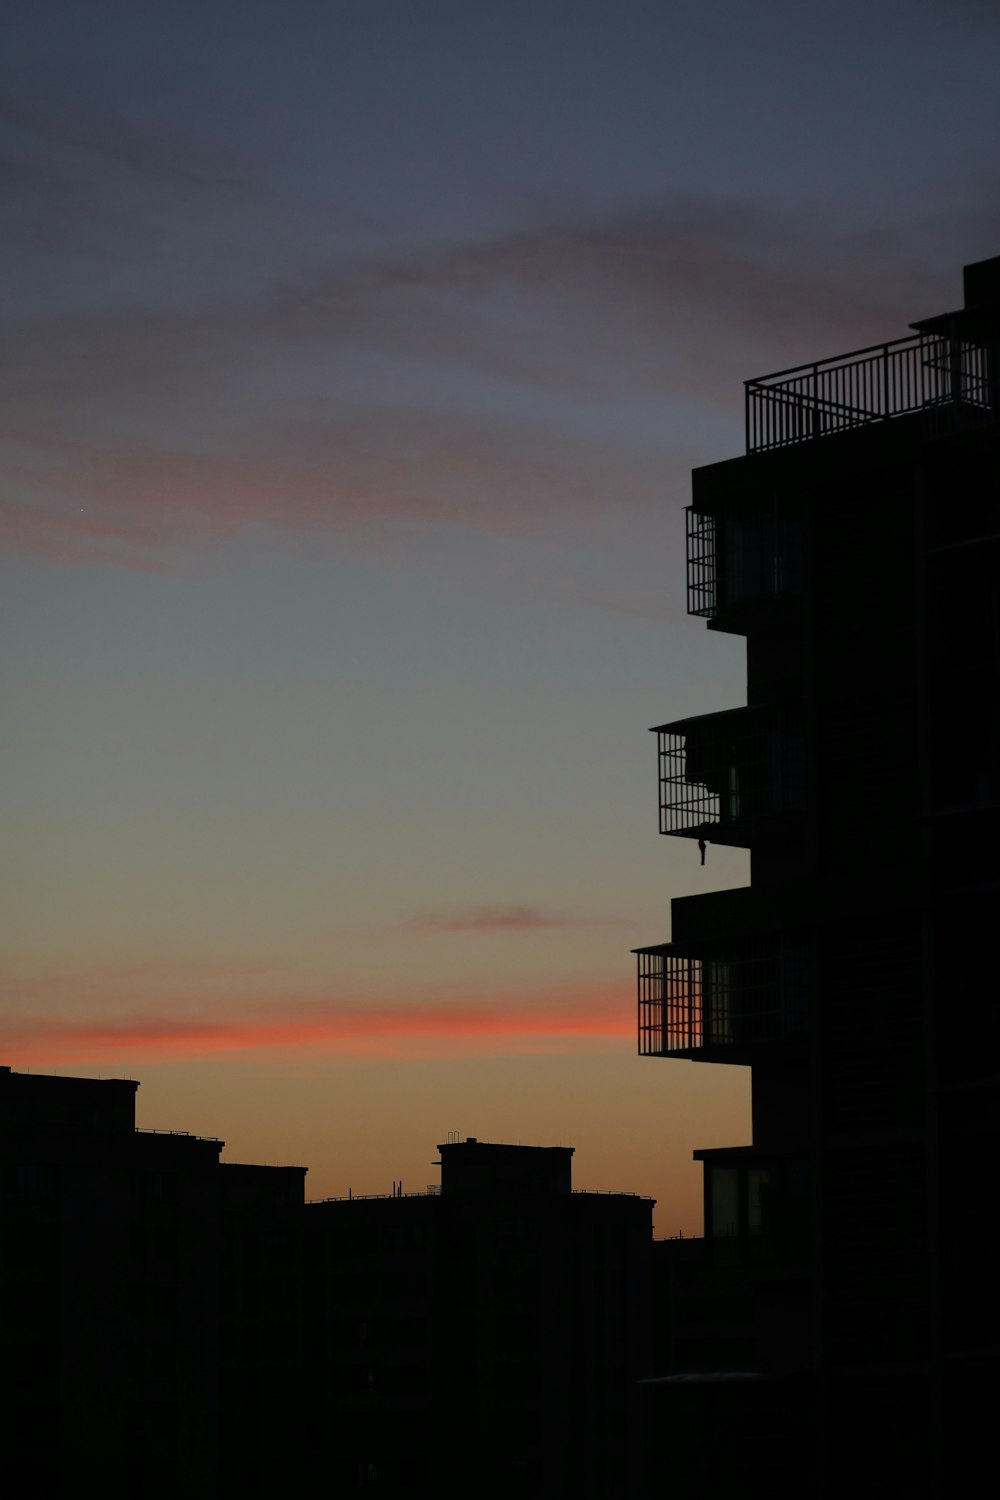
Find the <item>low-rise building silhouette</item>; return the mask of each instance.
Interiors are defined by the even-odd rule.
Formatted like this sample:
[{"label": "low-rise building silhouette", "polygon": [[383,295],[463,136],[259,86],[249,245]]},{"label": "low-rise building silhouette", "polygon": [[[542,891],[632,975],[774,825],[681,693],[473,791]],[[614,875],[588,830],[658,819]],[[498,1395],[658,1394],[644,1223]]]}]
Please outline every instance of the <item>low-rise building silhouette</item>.
[{"label": "low-rise building silhouette", "polygon": [[26,1075],[0,1070],[0,1274],[4,1443],[3,1468],[12,1493],[69,1495],[84,1473],[99,1473],[107,1493],[175,1494],[182,1483],[194,1497],[213,1495],[216,1477],[218,1291],[216,1274],[218,1221],[213,1183],[221,1143],[183,1135],[138,1133],[134,1123],[135,1083]]},{"label": "low-rise building silhouette", "polygon": [[441,1188],[420,1194],[304,1203],[305,1168],[220,1164],[221,1140],[135,1129],[136,1082],[21,1074],[0,1068],[0,1361],[4,1482],[11,1494],[69,1498],[97,1474],[103,1496],[210,1500],[258,1495],[535,1496],[623,1500],[634,1493],[636,1381],[649,1372],[649,1267],[652,1201],[629,1194],[577,1192],[571,1188],[571,1150],[452,1141],[440,1148]]},{"label": "low-rise building silhouette", "polygon": [[307,1206],[306,1301],[312,1309],[310,1390],[316,1403],[313,1426],[328,1430],[319,1487],[340,1494],[367,1487],[392,1495],[578,1497],[582,1500],[617,1500],[635,1493],[635,1382],[649,1370],[649,1267],[652,1201],[627,1194],[572,1191],[570,1149],[490,1144],[471,1139],[441,1145],[441,1191],[420,1196],[328,1201]]}]

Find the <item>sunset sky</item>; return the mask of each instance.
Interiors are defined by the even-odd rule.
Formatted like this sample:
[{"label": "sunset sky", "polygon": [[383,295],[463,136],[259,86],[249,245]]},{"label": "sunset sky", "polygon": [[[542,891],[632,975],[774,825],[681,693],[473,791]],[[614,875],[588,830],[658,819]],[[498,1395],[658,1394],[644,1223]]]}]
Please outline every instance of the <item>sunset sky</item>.
[{"label": "sunset sky", "polygon": [[744,644],[685,616],[682,514],[692,467],[741,452],[744,378],[906,333],[908,322],[961,304],[961,264],[1000,253],[1000,7],[995,0],[530,0],[118,0],[12,0],[0,52],[2,697],[3,959],[0,1061],[26,1070],[140,1078],[139,1123],[225,1137],[228,1159],[309,1164],[308,1196],[426,1186],[446,1133],[576,1147],[575,1184],[656,1195],[658,1233],[700,1230],[700,1178],[691,1150],[749,1140],[747,1070],[636,1058],[633,946],[668,938],[670,896],[746,883],[745,855],[658,837],[653,723],[741,702]]}]

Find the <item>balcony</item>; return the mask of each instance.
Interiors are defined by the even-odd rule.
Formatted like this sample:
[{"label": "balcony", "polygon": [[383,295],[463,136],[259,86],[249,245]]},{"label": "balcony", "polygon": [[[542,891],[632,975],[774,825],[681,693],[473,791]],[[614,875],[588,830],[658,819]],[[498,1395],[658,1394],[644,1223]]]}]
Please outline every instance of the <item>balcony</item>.
[{"label": "balcony", "polygon": [[958,337],[954,326],[936,329],[746,381],[746,452],[765,451],[923,411],[931,432],[954,431],[996,420],[997,413],[997,348]]},{"label": "balcony", "polygon": [[665,944],[637,949],[639,1055],[736,1062],[747,1061],[756,1048],[804,1036],[807,1028],[807,952],[802,946],[782,945],[774,938],[756,938],[693,952],[690,944]]},{"label": "balcony", "polygon": [[804,773],[802,733],[792,709],[773,705],[735,709],[657,726],[658,748],[660,832],[747,847],[760,835],[774,832],[802,809]]},{"label": "balcony", "polygon": [[692,615],[714,620],[723,612],[798,593],[800,586],[800,538],[797,518],[773,511],[744,518],[722,518],[698,512],[693,506],[687,508],[687,610]]}]

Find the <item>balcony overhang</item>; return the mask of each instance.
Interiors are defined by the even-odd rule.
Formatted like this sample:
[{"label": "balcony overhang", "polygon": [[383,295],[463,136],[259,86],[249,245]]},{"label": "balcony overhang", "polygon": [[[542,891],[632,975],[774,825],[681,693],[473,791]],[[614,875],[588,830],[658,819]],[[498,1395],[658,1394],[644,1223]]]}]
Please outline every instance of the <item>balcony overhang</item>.
[{"label": "balcony overhang", "polygon": [[985,346],[996,340],[1000,331],[1000,306],[994,305],[965,308],[912,323],[910,327],[924,335],[946,340],[955,339]]},{"label": "balcony overhang", "polygon": [[735,725],[742,721],[746,723],[751,716],[765,714],[770,710],[756,706],[742,705],[731,709],[693,716],[651,727],[649,732],[662,733],[685,734],[702,728],[716,725],[725,726],[727,722]]}]

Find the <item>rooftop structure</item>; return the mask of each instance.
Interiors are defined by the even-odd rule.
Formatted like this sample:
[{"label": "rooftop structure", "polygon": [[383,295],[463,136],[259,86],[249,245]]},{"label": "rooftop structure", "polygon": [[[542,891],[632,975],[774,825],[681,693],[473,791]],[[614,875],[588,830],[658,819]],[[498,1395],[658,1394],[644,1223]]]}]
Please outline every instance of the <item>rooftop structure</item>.
[{"label": "rooftop structure", "polygon": [[441,1191],[452,1195],[460,1193],[488,1194],[523,1193],[567,1194],[572,1191],[571,1172],[573,1147],[536,1147],[487,1143],[470,1136],[463,1141],[454,1141],[438,1146],[441,1162]]}]

